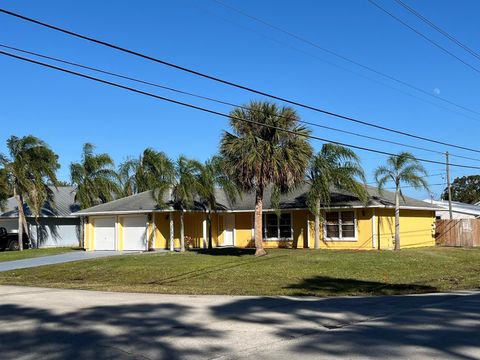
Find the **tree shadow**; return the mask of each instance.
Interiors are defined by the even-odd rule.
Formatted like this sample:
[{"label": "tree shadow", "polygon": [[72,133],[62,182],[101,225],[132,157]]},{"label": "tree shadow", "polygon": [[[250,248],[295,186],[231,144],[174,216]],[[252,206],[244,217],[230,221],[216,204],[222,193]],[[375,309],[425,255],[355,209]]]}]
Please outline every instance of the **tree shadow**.
[{"label": "tree shadow", "polygon": [[190,250],[191,252],[202,255],[221,256],[233,256],[237,257],[256,254],[255,253],[255,249],[253,248],[243,248],[228,247],[224,248],[202,249],[194,249]]},{"label": "tree shadow", "polygon": [[315,276],[310,278],[304,279],[301,282],[287,286],[286,289],[293,289],[297,290],[293,295],[297,296],[312,295],[334,295],[338,294],[359,295],[388,295],[399,294],[436,292],[437,288],[431,286],[416,284],[404,284],[386,283],[370,281],[364,281],[356,279],[346,279],[334,278],[323,276]]},{"label": "tree shadow", "polygon": [[[480,294],[465,296],[461,302],[455,302],[463,296],[456,294],[426,294],[407,296],[350,297],[336,298],[314,298],[262,297],[241,299],[224,305],[214,306],[212,310],[216,317],[249,324],[264,325],[269,328],[280,345],[277,349],[269,347],[262,353],[273,359],[278,355],[283,358],[304,356],[310,358],[367,358],[371,359],[398,358],[406,358],[407,348],[416,347],[416,351],[429,355],[424,358],[453,358],[470,360],[478,359],[480,343],[480,338],[476,335],[480,330]],[[259,358],[263,357],[261,352],[254,354]]]},{"label": "tree shadow", "polygon": [[[91,307],[69,312],[58,312],[22,305],[0,305],[0,320],[3,325],[0,329],[0,353],[2,359],[11,359],[24,358],[26,351],[32,358],[65,359],[130,359],[135,358],[168,359],[179,359],[187,357],[202,357],[223,350],[219,346],[210,345],[213,339],[218,339],[222,337],[221,333],[209,329],[200,323],[186,319],[191,312],[191,307],[172,303],[163,303],[159,304],[133,304]],[[33,324],[29,331],[17,328],[16,323],[32,322]],[[201,347],[190,346],[193,339],[200,340],[205,344]]]}]

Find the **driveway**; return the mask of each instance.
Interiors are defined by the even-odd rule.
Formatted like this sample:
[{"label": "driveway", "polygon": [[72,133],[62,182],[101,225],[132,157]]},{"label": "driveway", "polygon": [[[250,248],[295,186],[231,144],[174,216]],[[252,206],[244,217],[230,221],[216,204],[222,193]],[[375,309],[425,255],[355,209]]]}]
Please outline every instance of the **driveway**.
[{"label": "driveway", "polygon": [[44,256],[19,260],[0,262],[0,271],[4,271],[35,267],[45,265],[49,265],[62,263],[76,261],[94,259],[103,257],[116,256],[132,252],[104,251],[83,251],[79,250],[56,255]]},{"label": "driveway", "polygon": [[228,359],[246,358],[267,359],[330,359],[334,358],[353,359],[480,359],[480,292],[469,291],[446,294],[433,294],[406,296],[319,298],[217,296],[196,296],[95,292],[87,291],[0,286],[0,353],[2,359]]}]

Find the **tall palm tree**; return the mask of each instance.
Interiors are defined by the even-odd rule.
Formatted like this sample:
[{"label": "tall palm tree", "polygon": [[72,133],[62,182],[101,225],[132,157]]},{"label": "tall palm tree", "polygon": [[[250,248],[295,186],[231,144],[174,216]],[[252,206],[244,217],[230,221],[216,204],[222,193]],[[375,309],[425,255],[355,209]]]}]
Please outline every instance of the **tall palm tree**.
[{"label": "tall palm tree", "polygon": [[[11,195],[12,193],[10,185],[8,179],[8,174],[6,170],[7,169],[2,168],[1,170],[0,168],[0,210],[4,210],[6,206],[7,200]],[[1,154],[0,155],[0,164],[4,163],[3,162],[3,158]]]},{"label": "tall palm tree", "polygon": [[393,182],[395,186],[395,250],[400,250],[400,226],[399,222],[400,212],[400,197],[403,197],[401,187],[402,183],[410,186],[416,189],[424,189],[428,190],[428,184],[425,179],[427,175],[426,169],[423,166],[410,152],[402,152],[397,155],[393,155],[388,158],[386,166],[379,166],[375,171],[374,176],[376,180],[379,192],[382,192],[386,183]]},{"label": "tall palm tree", "polygon": [[45,142],[34,136],[29,135],[20,138],[12,135],[7,141],[7,146],[10,157],[0,156],[8,186],[16,200],[18,211],[18,246],[19,250],[23,250],[23,236],[24,232],[28,235],[28,228],[24,211],[24,204],[28,205],[37,222],[43,206],[46,201],[52,201],[53,193],[49,185],[50,184],[57,186],[56,172],[60,166],[58,162],[58,157]]},{"label": "tall palm tree", "polygon": [[94,153],[94,145],[87,143],[83,146],[81,162],[70,164],[70,175],[72,184],[77,187],[76,200],[79,204],[81,208],[86,208],[113,200],[115,195],[120,194],[120,188],[118,182],[118,176],[116,172],[113,159],[107,153],[97,154]]},{"label": "tall palm tree", "polygon": [[193,208],[195,200],[200,194],[202,192],[200,179],[202,171],[202,164],[195,160],[189,159],[182,155],[178,157],[178,158],[175,164],[175,178],[172,190],[172,199],[174,203],[174,206],[180,209],[180,238],[181,252],[185,252],[184,220],[184,211]]},{"label": "tall palm tree", "polygon": [[153,195],[159,206],[164,206],[164,195],[170,188],[174,182],[175,174],[174,164],[164,152],[159,152],[147,147],[138,159],[129,159],[120,165],[119,170],[120,181],[123,189],[123,195],[127,196],[141,192],[152,190]]},{"label": "tall palm tree", "polygon": [[299,117],[293,109],[288,107],[280,107],[273,103],[253,101],[244,108],[236,108],[230,114],[230,124],[233,132],[226,131],[221,138],[220,152],[225,161],[229,175],[237,184],[242,191],[255,191],[255,229],[254,233],[256,250],[255,255],[260,256],[266,255],[262,241],[262,216],[264,193],[267,186],[273,185],[274,200],[278,200],[278,193],[285,193],[302,183],[312,153],[312,149],[306,137],[310,134],[309,130],[298,123]]},{"label": "tall palm tree", "polygon": [[217,155],[206,161],[201,170],[199,181],[199,195],[205,205],[205,209],[207,213],[208,241],[208,247],[210,250],[213,246],[212,241],[212,221],[211,216],[212,212],[216,210],[217,200],[215,191],[217,187],[222,189],[230,200],[231,202],[235,202],[236,198],[241,195],[236,184],[228,175],[225,170],[225,161],[219,156]]},{"label": "tall palm tree", "polygon": [[315,249],[320,249],[320,213],[322,204],[326,206],[330,204],[332,188],[347,191],[359,197],[361,201],[366,202],[367,198],[367,193],[365,187],[358,180],[365,182],[365,175],[360,163],[359,157],[351,149],[335,144],[329,143],[323,145],[319,153],[312,157],[307,175],[307,182],[311,185],[307,195],[307,201],[310,211],[315,215]]}]

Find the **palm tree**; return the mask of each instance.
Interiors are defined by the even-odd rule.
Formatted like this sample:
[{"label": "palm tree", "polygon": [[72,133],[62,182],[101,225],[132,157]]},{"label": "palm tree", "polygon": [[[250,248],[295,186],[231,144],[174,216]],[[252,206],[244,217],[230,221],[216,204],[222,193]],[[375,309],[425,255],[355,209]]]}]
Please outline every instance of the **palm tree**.
[{"label": "palm tree", "polygon": [[71,183],[77,187],[75,199],[79,204],[81,208],[86,208],[113,200],[115,195],[120,194],[120,190],[118,182],[118,177],[115,171],[114,162],[112,158],[107,153],[98,154],[94,154],[94,145],[87,143],[83,145],[82,160],[80,163],[72,163],[70,166]]},{"label": "palm tree", "polygon": [[393,155],[388,158],[386,166],[379,166],[375,171],[374,176],[378,186],[379,192],[382,192],[386,183],[392,181],[395,186],[395,250],[400,250],[400,226],[399,222],[400,210],[400,197],[404,198],[401,189],[402,182],[416,189],[424,189],[428,190],[428,184],[425,179],[427,172],[421,163],[410,152],[402,152],[397,155]]},{"label": "palm tree", "polygon": [[[0,168],[0,210],[4,210],[6,206],[7,200],[11,195],[12,194],[9,182],[8,181],[8,174],[6,170],[7,169],[2,168],[1,170]],[[3,159],[0,154],[0,164],[3,164]]]},{"label": "palm tree", "polygon": [[208,240],[208,247],[210,250],[213,246],[212,241],[212,224],[211,215],[212,211],[215,211],[217,203],[215,191],[217,187],[223,189],[225,193],[232,203],[233,203],[240,194],[236,184],[228,175],[225,170],[225,161],[219,156],[217,155],[206,161],[201,170],[199,181],[200,185],[199,194],[204,203],[207,214]]},{"label": "palm tree", "polygon": [[164,152],[158,152],[148,147],[138,159],[129,159],[121,164],[119,168],[119,174],[124,196],[127,196],[141,192],[152,190],[154,198],[159,206],[164,207],[164,195],[170,188],[174,182],[175,174],[174,164],[172,162]]},{"label": "palm tree", "polygon": [[233,132],[226,131],[221,138],[220,153],[224,159],[229,176],[233,179],[242,191],[255,191],[255,238],[256,256],[266,255],[262,241],[262,216],[264,193],[267,186],[273,186],[273,200],[277,204],[278,195],[289,191],[303,182],[307,166],[313,150],[307,140],[310,130],[298,124],[299,117],[293,109],[288,107],[278,107],[275,103],[253,101],[244,108],[236,108],[230,114],[230,124]]},{"label": "palm tree", "polygon": [[175,164],[175,174],[176,174],[172,190],[172,199],[174,203],[174,206],[180,209],[180,238],[181,252],[185,252],[184,220],[184,211],[193,207],[195,200],[202,192],[201,185],[202,164],[195,160],[189,159],[182,155],[178,157],[178,158]]},{"label": "palm tree", "polygon": [[366,202],[367,198],[367,193],[365,187],[356,180],[359,179],[365,183],[365,176],[358,156],[351,149],[335,144],[329,143],[323,145],[319,153],[311,158],[310,167],[307,176],[307,182],[311,185],[307,195],[307,201],[310,211],[315,215],[315,249],[320,249],[320,210],[322,204],[328,206],[330,203],[332,188],[347,191],[359,197],[360,200]]},{"label": "palm tree", "polygon": [[53,192],[48,184],[53,184],[56,188],[57,184],[56,172],[60,166],[58,162],[58,157],[45,142],[34,136],[29,135],[20,138],[12,135],[7,141],[7,147],[9,151],[10,157],[0,156],[8,186],[16,200],[18,211],[18,246],[19,250],[23,250],[23,238],[24,230],[28,237],[28,228],[24,211],[24,204],[28,205],[37,222],[43,206],[46,201],[52,201]]}]

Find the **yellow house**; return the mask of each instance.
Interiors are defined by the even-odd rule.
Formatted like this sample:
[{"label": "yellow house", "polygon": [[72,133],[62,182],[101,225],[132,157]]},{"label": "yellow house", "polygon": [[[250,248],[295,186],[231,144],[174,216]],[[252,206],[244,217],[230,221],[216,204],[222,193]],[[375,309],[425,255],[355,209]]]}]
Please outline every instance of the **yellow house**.
[{"label": "yellow house", "polygon": [[[180,247],[180,211],[171,206],[162,209],[158,207],[150,192],[145,192],[86,209],[75,214],[86,218],[84,230],[84,247],[88,250],[126,250],[172,249]],[[322,210],[324,220],[322,224],[321,248],[359,250],[394,249],[394,194],[390,192],[379,194],[374,187],[368,187],[369,199],[367,204],[360,202],[354,195],[332,190],[332,200],[330,206]],[[307,187],[304,186],[289,194],[281,197],[279,214],[271,206],[269,192],[265,196],[263,218],[263,241],[266,248],[286,247],[291,248],[314,248],[314,217],[308,209],[305,203]],[[216,210],[210,213],[212,242],[215,247],[229,246],[242,247],[254,247],[254,194],[245,194],[233,204],[222,191],[218,189]],[[400,218],[401,248],[435,246],[434,232],[436,207],[422,201],[406,197],[401,202]],[[187,242],[191,247],[204,248],[208,246],[208,214],[200,202],[192,209],[184,212],[184,230]]]}]

